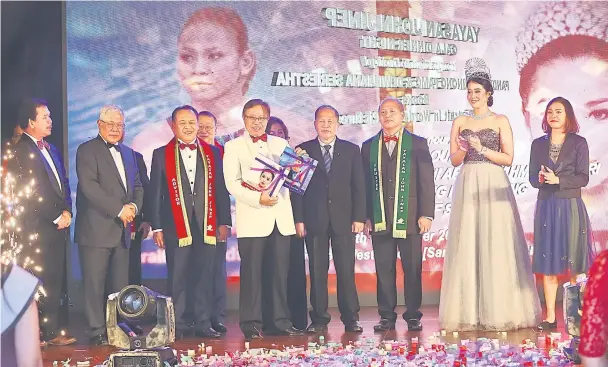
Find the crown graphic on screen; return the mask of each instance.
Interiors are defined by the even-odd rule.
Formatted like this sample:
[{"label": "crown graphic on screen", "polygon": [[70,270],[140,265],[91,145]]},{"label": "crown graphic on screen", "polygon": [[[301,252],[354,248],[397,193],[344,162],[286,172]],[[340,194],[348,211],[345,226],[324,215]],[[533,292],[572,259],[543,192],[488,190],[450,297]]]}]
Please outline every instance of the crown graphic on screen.
[{"label": "crown graphic on screen", "polygon": [[533,56],[547,44],[558,38],[575,35],[583,35],[597,38],[608,42],[608,7],[605,3],[599,2],[575,1],[556,2],[544,3],[537,8],[527,20],[516,39],[516,52],[518,72],[522,70]]},{"label": "crown graphic on screen", "polygon": [[485,79],[491,82],[491,77],[490,70],[487,66],[484,60],[480,58],[472,58],[467,60],[465,64],[465,74],[467,82],[473,78],[478,78]]}]

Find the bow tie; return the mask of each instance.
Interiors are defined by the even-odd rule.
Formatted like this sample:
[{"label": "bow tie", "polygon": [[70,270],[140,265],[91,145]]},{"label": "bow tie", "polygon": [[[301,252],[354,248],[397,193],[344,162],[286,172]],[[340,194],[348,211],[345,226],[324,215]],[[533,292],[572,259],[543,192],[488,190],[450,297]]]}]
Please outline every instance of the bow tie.
[{"label": "bow tie", "polygon": [[191,150],[195,150],[197,149],[197,145],[194,143],[189,144],[181,143],[180,142],[179,147],[182,151],[183,150],[187,148]]},{"label": "bow tie", "polygon": [[118,144],[113,144],[108,142],[106,143],[108,148],[109,149],[113,148],[117,150],[115,151],[120,151],[120,146],[119,148]]},{"label": "bow tie", "polygon": [[256,137],[251,136],[252,141],[255,143],[259,141],[260,140],[264,141],[262,142],[267,142],[267,134],[263,134],[263,135]]},{"label": "bow tie", "polygon": [[391,141],[398,142],[398,137],[396,136],[384,136],[384,142],[387,143]]},{"label": "bow tie", "polygon": [[41,140],[36,142],[39,149],[41,150],[45,148],[48,149],[51,147],[49,145],[46,141],[42,140]]}]

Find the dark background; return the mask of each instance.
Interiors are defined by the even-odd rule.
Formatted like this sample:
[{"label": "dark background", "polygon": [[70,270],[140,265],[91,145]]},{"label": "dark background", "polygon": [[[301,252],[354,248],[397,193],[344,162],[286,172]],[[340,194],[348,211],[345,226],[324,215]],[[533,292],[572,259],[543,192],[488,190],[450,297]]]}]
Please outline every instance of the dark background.
[{"label": "dark background", "polygon": [[2,141],[11,136],[13,128],[17,122],[18,108],[22,99],[33,97],[47,100],[53,121],[53,131],[48,140],[63,153],[65,164],[67,133],[67,123],[64,102],[66,93],[64,80],[63,3],[54,1],[26,2],[3,2],[1,4],[1,50],[2,54],[1,71],[1,131]]}]

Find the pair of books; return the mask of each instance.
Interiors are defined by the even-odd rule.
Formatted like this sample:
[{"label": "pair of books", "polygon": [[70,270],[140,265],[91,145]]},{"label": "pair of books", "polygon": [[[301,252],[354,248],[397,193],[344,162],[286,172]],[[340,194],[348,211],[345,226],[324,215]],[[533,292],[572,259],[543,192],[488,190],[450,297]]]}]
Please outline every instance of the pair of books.
[{"label": "pair of books", "polygon": [[286,147],[281,155],[278,163],[262,154],[258,154],[247,175],[243,177],[242,185],[252,190],[261,192],[268,191],[271,197],[277,195],[281,187],[285,187],[295,193],[302,195],[304,194],[316,169],[318,162],[307,155],[298,156],[291,147]]}]

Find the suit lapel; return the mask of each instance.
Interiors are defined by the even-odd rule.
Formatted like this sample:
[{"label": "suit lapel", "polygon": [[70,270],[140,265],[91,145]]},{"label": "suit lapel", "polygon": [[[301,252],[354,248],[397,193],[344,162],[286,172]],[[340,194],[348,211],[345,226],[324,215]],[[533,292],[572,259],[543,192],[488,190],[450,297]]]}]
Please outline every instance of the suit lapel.
[{"label": "suit lapel", "polygon": [[[28,139],[24,141],[26,141],[29,146],[29,150],[35,152],[40,160],[42,164],[42,168],[45,170],[50,182],[49,182],[57,194],[61,195],[61,190],[58,183],[54,173],[44,155],[40,149],[33,140],[29,136],[24,134],[24,136],[20,139]],[[53,155],[49,148],[49,153],[53,159]],[[56,165],[54,169],[59,169]],[[59,171],[56,172],[59,173]]]},{"label": "suit lapel", "polygon": [[204,174],[204,166],[202,158],[202,154],[199,148],[197,152],[196,167],[196,173],[194,183],[194,192],[198,192],[202,188],[200,187],[204,182],[206,178]]},{"label": "suit lapel", "polygon": [[549,152],[550,144],[550,139],[548,135],[546,135],[544,139],[541,140],[541,148],[539,151],[539,162],[546,167],[553,167],[553,163],[550,158]]},{"label": "suit lapel", "polygon": [[[110,166],[116,176],[117,179],[119,183],[125,192],[127,191],[123,183],[119,173],[118,168],[110,151],[105,142],[101,137],[102,136],[98,136],[98,138],[102,152],[102,156],[104,156],[107,162]],[[124,157],[123,159],[123,166],[124,164]],[[126,173],[125,171],[125,175],[126,177]],[[121,155],[122,157],[122,152]]]},{"label": "suit lapel", "polygon": [[[64,178],[62,175],[61,163],[55,153],[55,149],[49,149],[49,153],[50,155],[58,175],[59,179],[62,183],[65,182]],[[56,190],[59,195],[62,195],[65,188],[59,185],[55,176],[49,166],[46,171],[53,177],[49,177],[54,185],[53,186]]]},{"label": "suit lapel", "polygon": [[[562,162],[564,158],[570,156],[570,152],[573,150],[574,146],[573,147],[574,141],[570,138],[570,134],[568,133],[565,138],[564,142],[557,159],[555,165],[555,173],[557,174],[563,164],[563,162]],[[547,151],[548,153],[548,148]]]},{"label": "suit lapel", "polygon": [[130,179],[132,172],[132,163],[136,164],[136,162],[134,162],[126,157],[127,150],[125,146],[123,144],[119,144],[120,153],[123,164],[123,165],[125,172],[125,180],[126,186],[125,190],[128,194],[129,193],[133,190],[131,183],[134,181],[130,180]]},{"label": "suit lapel", "polygon": [[[51,185],[58,195],[62,195],[60,186],[47,160],[44,156],[41,150],[31,138],[27,135],[28,143],[31,149],[37,152],[39,158],[46,172]],[[55,167],[59,175],[59,168],[55,162],[52,152],[49,148],[48,150],[50,155],[55,165]]]},{"label": "suit lapel", "polygon": [[335,170],[342,164],[343,156],[343,146],[341,140],[336,137],[336,140],[334,144],[332,159],[330,175],[329,174],[330,178],[335,177],[338,175],[334,174]]},{"label": "suit lapel", "polygon": [[393,151],[393,155],[390,155],[386,146],[386,143],[384,143],[383,138],[382,136],[381,139],[380,143],[382,146],[382,148],[383,160],[388,161],[386,162],[393,160],[395,156],[394,153],[396,149],[394,147]]}]

